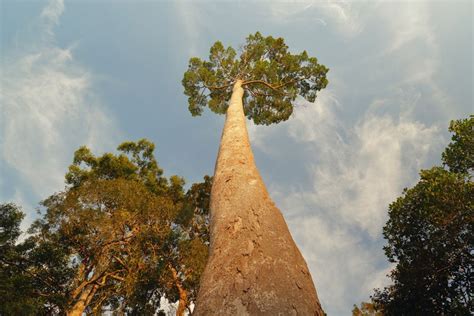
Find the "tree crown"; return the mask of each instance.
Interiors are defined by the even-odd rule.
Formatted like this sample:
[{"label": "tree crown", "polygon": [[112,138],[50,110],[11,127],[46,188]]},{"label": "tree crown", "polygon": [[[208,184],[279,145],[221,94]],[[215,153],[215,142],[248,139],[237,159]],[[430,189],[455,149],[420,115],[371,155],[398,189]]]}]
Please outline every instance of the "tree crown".
[{"label": "tree crown", "polygon": [[[64,191],[52,195],[41,203],[44,212],[42,217],[34,222],[29,231],[31,235],[25,242],[15,246],[15,241],[19,234],[19,224],[23,215],[11,204],[0,205],[0,276],[17,274],[26,275],[25,283],[32,279],[25,271],[31,269],[35,270],[34,279],[38,279],[34,290],[41,294],[39,302],[34,301],[34,307],[43,310],[42,306],[51,306],[59,311],[70,310],[84,293],[88,296],[86,313],[98,313],[105,307],[115,310],[125,310],[132,315],[152,315],[160,305],[160,299],[163,295],[173,302],[181,297],[180,290],[186,291],[188,300],[184,303],[187,307],[196,297],[199,280],[207,259],[209,238],[208,225],[209,200],[212,178],[204,176],[204,182],[193,184],[188,190],[184,190],[185,180],[178,176],[165,177],[153,153],[155,144],[145,139],[134,142],[124,142],[118,148],[119,154],[107,153],[96,156],[88,147],[81,147],[75,152],[73,162],[66,175],[67,186]],[[25,266],[2,269],[2,250],[9,248],[12,254],[6,259],[17,264],[25,261]],[[14,300],[9,309],[18,308],[19,312],[9,312],[6,314],[24,314],[25,309]],[[39,296],[26,291],[22,298]],[[16,281],[11,278],[11,288],[16,288]]]},{"label": "tree crown", "polygon": [[225,113],[228,106],[227,101],[232,91],[232,87],[237,80],[241,80],[244,91],[244,111],[246,116],[257,124],[263,124],[267,125],[287,120],[293,111],[293,102],[298,95],[311,102],[315,101],[317,91],[325,88],[328,83],[326,76],[328,68],[319,64],[315,57],[309,57],[306,50],[299,54],[290,53],[287,46],[282,38],[264,37],[258,32],[253,35],[249,35],[241,49],[240,57],[237,57],[237,52],[230,46],[226,48],[218,41],[211,47],[208,61],[195,57],[191,58],[183,79],[184,93],[188,96],[189,110],[193,116],[201,115],[206,106],[214,112],[221,114]]}]

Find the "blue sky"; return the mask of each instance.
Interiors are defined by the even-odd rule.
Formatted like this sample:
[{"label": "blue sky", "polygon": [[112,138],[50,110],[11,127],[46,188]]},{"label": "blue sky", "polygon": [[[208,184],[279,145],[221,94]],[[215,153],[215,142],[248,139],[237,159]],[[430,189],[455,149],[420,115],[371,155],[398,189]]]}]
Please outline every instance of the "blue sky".
[{"label": "blue sky", "polygon": [[224,117],[209,113],[195,119],[187,112],[187,101],[182,92],[181,79],[190,56],[206,57],[209,47],[217,40],[237,48],[248,34],[260,31],[265,35],[282,36],[293,51],[306,50],[329,68],[329,84],[313,105],[298,99],[294,115],[286,122],[271,127],[248,125],[257,164],[273,198],[284,214],[293,235],[309,265],[323,306],[329,315],[349,315],[353,304],[367,299],[373,288],[387,284],[386,274],[390,267],[384,256],[381,230],[387,218],[387,206],[407,187],[416,183],[418,170],[439,163],[440,154],[450,139],[446,128],[450,120],[473,114],[473,6],[471,1],[287,1],[119,1],[11,1],[1,0],[0,182],[0,201],[16,201],[27,211],[27,223],[34,219],[37,202],[65,186],[63,178],[75,149],[86,144],[97,153],[114,150],[120,142],[145,137],[156,143],[158,161],[168,175],[182,175],[192,184],[206,174],[212,175]]}]

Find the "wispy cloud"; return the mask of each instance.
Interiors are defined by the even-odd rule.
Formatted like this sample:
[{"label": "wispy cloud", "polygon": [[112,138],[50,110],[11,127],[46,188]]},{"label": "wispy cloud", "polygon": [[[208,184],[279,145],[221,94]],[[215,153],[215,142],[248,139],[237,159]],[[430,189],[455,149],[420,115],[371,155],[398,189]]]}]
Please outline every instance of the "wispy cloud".
[{"label": "wispy cloud", "polygon": [[55,26],[59,24],[59,20],[64,11],[64,0],[51,0],[44,8],[41,13],[40,17],[44,27],[43,32],[44,32],[51,36],[55,36],[53,30]]},{"label": "wispy cloud", "polygon": [[179,19],[183,27],[187,41],[186,41],[190,56],[193,56],[197,54],[198,44],[200,33],[201,28],[202,30],[202,21],[199,20],[205,17],[200,13],[200,5],[194,2],[183,0],[179,0],[175,2],[176,11],[179,17]]},{"label": "wispy cloud", "polygon": [[[429,48],[434,48],[436,44],[435,36],[433,28],[430,22],[430,12],[428,2],[416,1],[409,3],[395,3],[380,8],[379,13],[386,23],[386,27],[391,34],[391,42],[386,51],[389,52],[393,52],[403,48],[412,43],[410,42],[417,40],[422,42]],[[393,9],[397,8],[397,14],[393,17]]]},{"label": "wispy cloud", "polygon": [[8,171],[12,176],[8,184],[2,182],[2,186],[20,186],[34,195],[25,197],[25,193],[16,191],[13,195],[2,194],[2,200],[13,200],[21,195],[20,203],[36,204],[39,200],[54,192],[63,188],[64,176],[67,165],[71,162],[73,151],[79,146],[84,144],[97,149],[110,149],[110,142],[116,139],[118,130],[113,119],[102,105],[93,89],[94,76],[75,60],[72,48],[61,48],[56,45],[54,39],[54,26],[58,24],[61,15],[64,10],[63,1],[50,1],[39,16],[36,41],[31,43],[23,43],[24,51],[8,51],[2,60],[1,123],[0,145],[1,158],[5,163],[2,167],[3,171]]},{"label": "wispy cloud", "polygon": [[318,0],[307,0],[305,1],[277,2],[272,4],[269,9],[274,19],[282,22],[286,22],[290,23],[296,19],[303,18],[309,23],[317,23],[321,25],[335,30],[344,37],[351,38],[357,36],[364,28],[364,18],[375,4],[373,1],[348,1],[344,0],[334,1],[328,0],[324,1]]}]

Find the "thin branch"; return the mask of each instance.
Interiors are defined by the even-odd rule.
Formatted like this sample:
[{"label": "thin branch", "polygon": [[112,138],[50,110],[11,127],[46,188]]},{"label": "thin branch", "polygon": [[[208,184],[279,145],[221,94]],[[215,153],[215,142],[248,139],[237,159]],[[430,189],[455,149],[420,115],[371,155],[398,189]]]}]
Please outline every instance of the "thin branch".
[{"label": "thin branch", "polygon": [[113,258],[117,260],[127,271],[128,272],[130,272],[130,270],[128,266],[118,257],[114,255],[113,254]]},{"label": "thin branch", "polygon": [[249,80],[251,81],[246,81],[242,83],[242,86],[253,84],[260,84],[264,85],[273,90],[277,90],[277,88],[270,84],[265,81],[261,80]]},{"label": "thin branch", "polygon": [[124,280],[125,282],[125,278],[118,276],[114,274],[110,274],[107,276],[111,276],[110,277],[123,282]]},{"label": "thin branch", "polygon": [[229,87],[233,85],[234,83],[232,82],[228,84],[221,86],[208,86],[203,82],[204,85],[207,89],[212,90],[221,90]]},{"label": "thin branch", "polygon": [[[263,92],[257,91],[255,91],[247,87],[244,88],[251,93],[254,98],[257,96],[267,97],[271,97],[272,96],[271,94],[267,94]],[[280,91],[275,91],[278,93],[284,94],[284,93]]]},{"label": "thin branch", "polygon": [[265,81],[261,80],[252,80],[246,81],[242,83],[242,86],[253,84],[260,84],[264,85],[273,90],[275,90],[275,91],[284,86],[290,84],[307,79],[305,78],[301,78],[299,79],[294,79],[287,82],[276,85],[273,85]]},{"label": "thin branch", "polygon": [[199,79],[200,79],[204,86],[206,88],[210,90],[219,90],[224,89],[233,85],[234,84],[233,82],[229,82],[228,84],[221,86],[210,86],[206,85],[205,80],[198,74]]}]

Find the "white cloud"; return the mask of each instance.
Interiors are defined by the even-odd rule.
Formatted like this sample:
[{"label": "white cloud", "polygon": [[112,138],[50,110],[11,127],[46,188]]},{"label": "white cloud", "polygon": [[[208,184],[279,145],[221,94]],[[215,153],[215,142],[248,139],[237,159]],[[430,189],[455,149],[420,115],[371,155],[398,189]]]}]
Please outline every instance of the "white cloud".
[{"label": "white cloud", "polygon": [[7,51],[2,63],[1,119],[2,119],[0,139],[1,157],[13,178],[8,185],[20,185],[26,190],[32,192],[35,196],[26,198],[25,194],[17,192],[14,196],[2,196],[3,200],[12,199],[21,195],[21,202],[29,198],[39,199],[28,203],[35,204],[41,199],[54,192],[63,188],[64,176],[67,166],[72,160],[73,151],[81,145],[87,145],[97,149],[110,149],[111,142],[117,138],[117,129],[113,120],[100,103],[93,90],[93,74],[86,70],[74,59],[72,48],[61,48],[54,44],[54,38],[46,35],[54,36],[52,26],[57,25],[64,8],[63,1],[50,1],[41,14],[36,42],[22,44],[26,47],[24,51]]},{"label": "white cloud", "polygon": [[303,1],[298,0],[289,2],[277,2],[268,7],[272,15],[272,17],[280,22],[290,23],[296,19],[303,18],[309,23],[317,23],[321,25],[335,30],[345,37],[350,38],[357,36],[364,28],[364,17],[370,13],[370,9],[377,5],[372,1],[348,1],[344,0],[334,1],[328,0],[324,1],[318,0],[311,0]]},{"label": "white cloud", "polygon": [[54,36],[53,29],[55,26],[59,24],[59,20],[64,11],[64,0],[50,0],[47,6],[45,6],[41,13],[42,22],[44,23],[44,32],[51,36]]},{"label": "white cloud", "polygon": [[[415,1],[410,2],[392,3],[388,5],[380,7],[380,17],[386,22],[385,26],[391,34],[391,44],[387,47],[387,52],[394,52],[412,44],[412,41],[418,40],[424,42],[429,48],[433,48],[436,44],[435,36],[430,19],[430,11],[428,6],[429,2]],[[393,11],[395,9],[398,11],[395,17]]]}]

